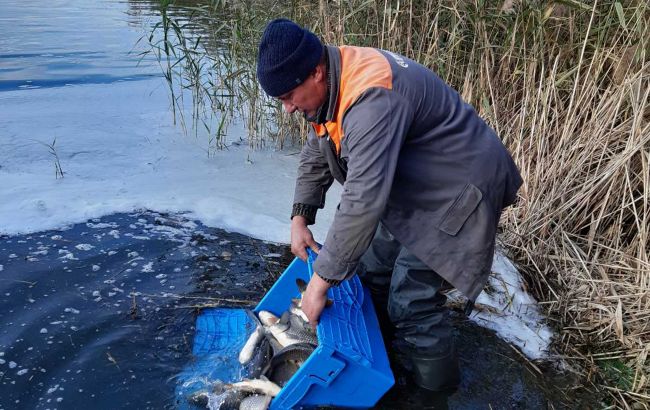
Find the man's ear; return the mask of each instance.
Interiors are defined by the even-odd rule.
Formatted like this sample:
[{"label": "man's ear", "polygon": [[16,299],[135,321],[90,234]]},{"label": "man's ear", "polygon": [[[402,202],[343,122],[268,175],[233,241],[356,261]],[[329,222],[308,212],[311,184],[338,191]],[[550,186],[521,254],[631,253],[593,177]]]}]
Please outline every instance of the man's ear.
[{"label": "man's ear", "polygon": [[317,82],[321,82],[325,81],[326,77],[326,73],[325,66],[324,64],[318,64],[313,71],[312,74],[314,76],[314,80]]}]

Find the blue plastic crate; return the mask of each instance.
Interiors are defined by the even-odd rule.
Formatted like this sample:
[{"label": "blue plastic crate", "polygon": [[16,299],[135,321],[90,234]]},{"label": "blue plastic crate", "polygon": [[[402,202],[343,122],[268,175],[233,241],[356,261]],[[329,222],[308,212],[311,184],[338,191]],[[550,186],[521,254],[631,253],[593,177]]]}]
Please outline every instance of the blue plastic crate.
[{"label": "blue plastic crate", "polygon": [[[390,366],[377,319],[370,296],[358,278],[355,276],[328,291],[328,296],[334,303],[323,311],[317,329],[319,345],[307,360],[285,385],[271,403],[271,409],[276,410],[329,405],[350,408],[370,408],[394,385],[394,379]],[[187,380],[221,377],[230,381],[243,374],[236,358],[252,329],[250,320],[243,310],[218,308],[205,310],[197,319],[197,331],[194,343],[194,354],[196,358],[193,369],[186,369],[179,378],[185,387],[178,390],[180,396],[201,385],[188,384]],[[310,252],[310,263],[306,263],[296,257],[257,306],[255,312],[266,310],[279,316],[290,307],[292,298],[300,297],[296,282],[298,278],[308,282],[311,276],[311,262],[316,255]],[[224,358],[224,362],[214,363],[214,357]],[[230,366],[230,369],[215,369],[222,366]],[[195,370],[200,370],[200,378],[196,375]]]},{"label": "blue plastic crate", "polygon": [[[359,278],[355,276],[328,291],[328,296],[334,303],[323,311],[317,329],[319,345],[309,358],[300,368],[271,403],[271,410],[298,408],[302,406],[330,405],[351,408],[370,408],[394,385],[394,378],[390,366],[377,319],[369,293],[362,285]],[[308,282],[311,275],[311,265],[296,258],[284,272],[255,309],[256,312],[266,310],[278,315],[290,308],[291,298],[299,296],[295,280],[299,278]]]}]

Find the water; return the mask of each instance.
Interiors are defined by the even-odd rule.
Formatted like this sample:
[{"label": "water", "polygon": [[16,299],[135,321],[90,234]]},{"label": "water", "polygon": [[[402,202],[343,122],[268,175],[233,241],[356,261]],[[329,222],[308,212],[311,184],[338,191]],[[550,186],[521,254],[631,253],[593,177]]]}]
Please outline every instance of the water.
[{"label": "water", "polygon": [[57,0],[45,3],[35,2],[3,1],[0,7],[0,91],[69,86],[81,84],[105,84],[128,81],[137,81],[161,74],[148,58],[139,67],[137,49],[132,53],[139,37],[143,35],[142,23],[153,13],[141,2],[97,1],[73,1]]},{"label": "water", "polygon": [[161,408],[174,405],[175,377],[191,358],[194,319],[198,307],[207,304],[220,304],[220,298],[257,301],[281,269],[277,254],[285,249],[240,235],[205,227],[181,217],[146,213],[118,214],[76,225],[62,231],[51,231],[30,235],[0,238],[0,263],[3,267],[0,283],[0,408],[78,408],[92,404],[92,408]]}]

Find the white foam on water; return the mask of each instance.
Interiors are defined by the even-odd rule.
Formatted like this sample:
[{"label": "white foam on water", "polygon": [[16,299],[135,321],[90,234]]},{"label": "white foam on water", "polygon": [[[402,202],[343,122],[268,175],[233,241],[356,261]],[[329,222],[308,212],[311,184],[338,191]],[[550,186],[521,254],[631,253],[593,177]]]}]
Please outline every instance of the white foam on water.
[{"label": "white foam on water", "polygon": [[77,244],[75,247],[76,249],[84,251],[88,251],[94,248],[94,246],[89,244]]}]

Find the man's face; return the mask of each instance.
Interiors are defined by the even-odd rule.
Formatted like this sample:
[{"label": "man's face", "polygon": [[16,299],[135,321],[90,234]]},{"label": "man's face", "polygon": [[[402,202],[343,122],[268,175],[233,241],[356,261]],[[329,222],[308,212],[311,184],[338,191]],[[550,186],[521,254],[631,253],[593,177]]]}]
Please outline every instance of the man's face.
[{"label": "man's face", "polygon": [[282,103],[286,112],[291,114],[296,111],[300,112],[308,119],[315,118],[318,110],[326,99],[327,88],[325,78],[325,71],[323,66],[319,65],[301,84],[290,91],[282,95],[278,98]]}]

